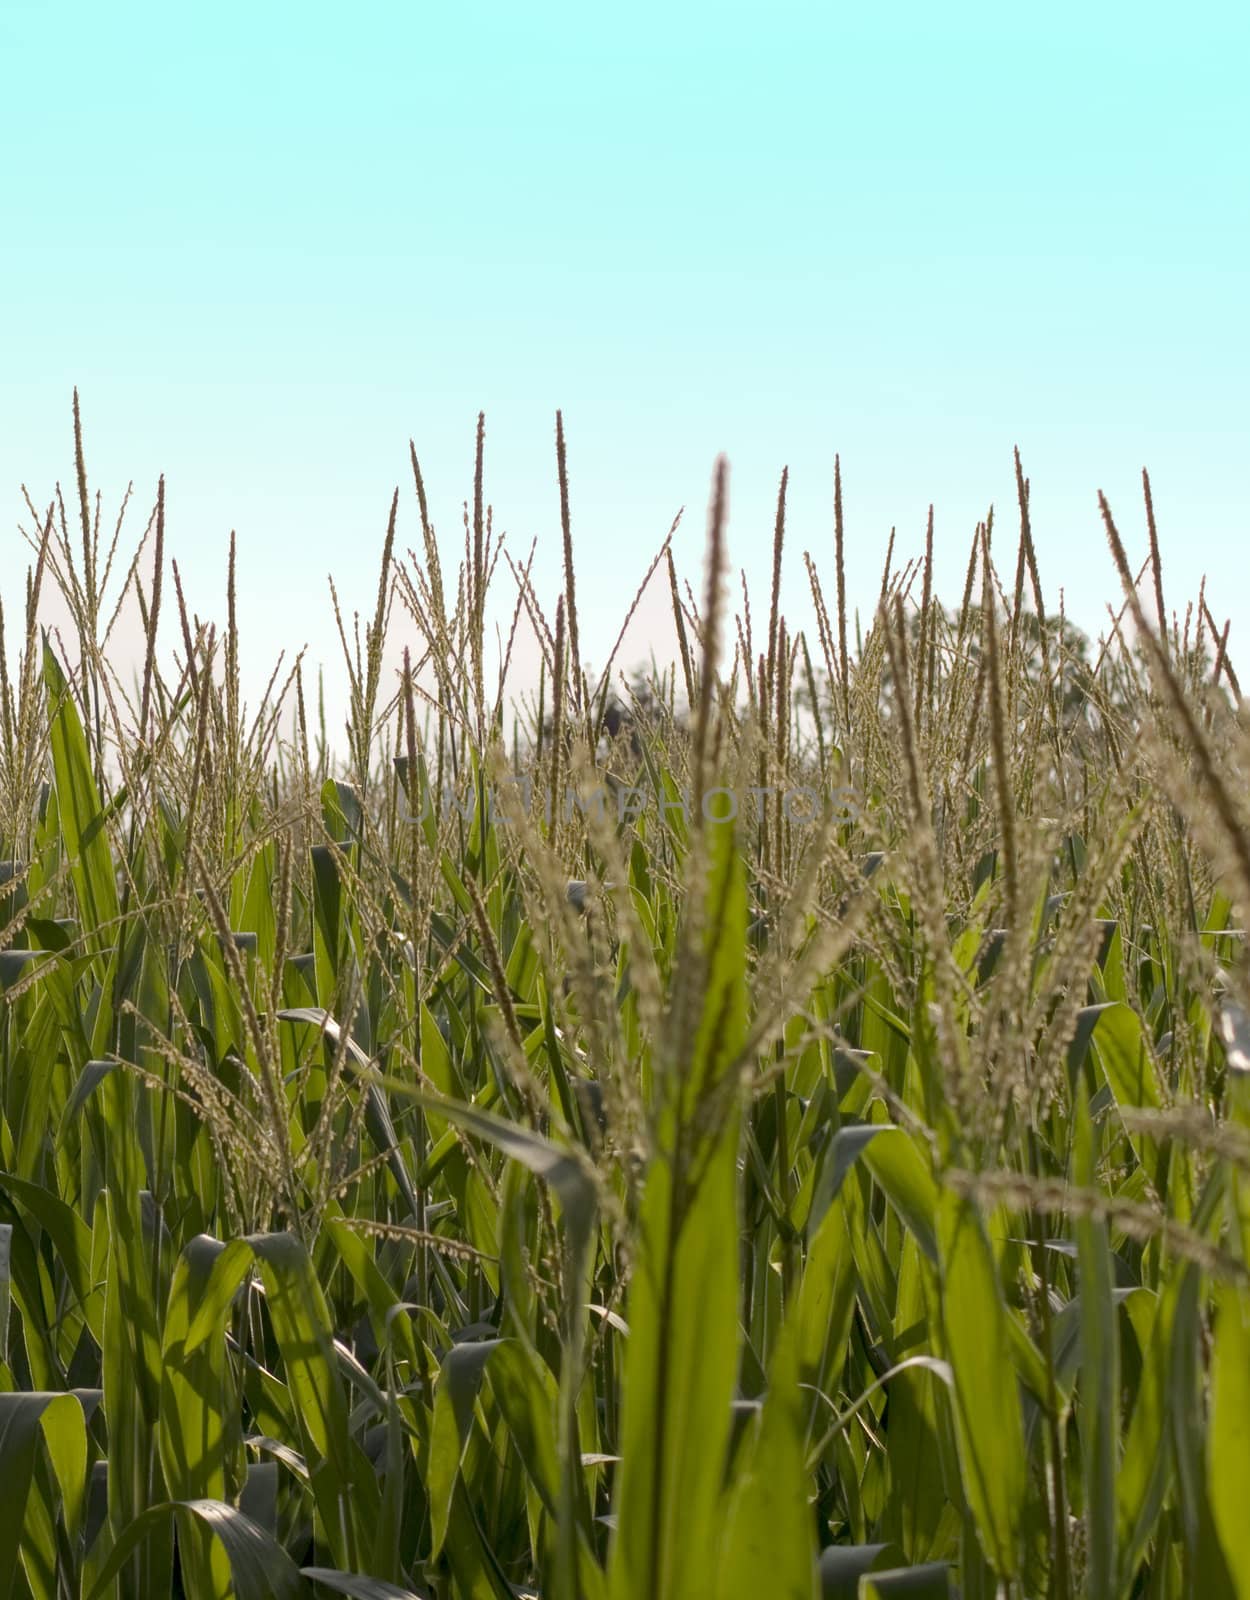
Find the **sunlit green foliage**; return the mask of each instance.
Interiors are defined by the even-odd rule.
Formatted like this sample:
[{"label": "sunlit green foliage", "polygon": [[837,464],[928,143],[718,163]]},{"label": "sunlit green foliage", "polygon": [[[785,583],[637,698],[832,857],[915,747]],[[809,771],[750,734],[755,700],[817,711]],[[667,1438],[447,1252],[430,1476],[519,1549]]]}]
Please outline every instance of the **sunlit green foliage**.
[{"label": "sunlit green foliage", "polygon": [[[545,609],[524,568],[502,563],[544,658],[539,693],[518,708],[489,645],[487,588],[502,582],[479,472],[462,566],[445,572],[413,455],[421,554],[398,557],[400,502],[392,504],[373,617],[343,634],[350,717],[341,739],[312,728],[301,666],[248,714],[240,688],[233,547],[222,627],[204,621],[165,568],[163,490],[141,550],[125,573],[105,548],[76,429],[78,502],[37,520],[23,631],[0,654],[0,1594],[51,1600],[347,1595],[620,1600],[827,1596],[1212,1597],[1250,1593],[1240,1502],[1250,1465],[1250,1041],[1243,919],[1250,900],[1247,738],[1237,681],[1207,606],[1169,620],[1156,558],[1145,605],[1104,506],[1127,606],[1100,647],[1046,613],[1024,482],[1004,588],[988,526],[977,530],[961,607],[941,607],[930,565],[886,571],[874,616],[847,614],[839,499],[832,615],[811,558],[814,628],[794,633],[777,605],[731,617],[725,590],[726,472],[717,467],[702,599],[681,588],[666,541],[648,574],[672,593],[675,665],[621,690],[615,656],[592,674],[578,633],[562,430],[565,591]],[[111,669],[109,620],[120,600],[139,614],[149,649],[136,683]],[[74,626],[44,636],[40,604],[55,587]],[[774,544],[779,576],[785,536],[784,479]]]}]

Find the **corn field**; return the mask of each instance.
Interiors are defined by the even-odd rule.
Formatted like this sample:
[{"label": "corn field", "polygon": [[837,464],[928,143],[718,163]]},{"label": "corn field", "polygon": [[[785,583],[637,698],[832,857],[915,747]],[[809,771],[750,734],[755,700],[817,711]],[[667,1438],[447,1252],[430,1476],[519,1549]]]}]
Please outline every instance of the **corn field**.
[{"label": "corn field", "polygon": [[[726,465],[713,474],[704,573],[686,584],[666,538],[642,580],[672,596],[673,661],[629,677],[616,649],[592,670],[579,632],[564,425],[556,421],[565,583],[547,598],[495,533],[484,490],[484,425],[462,542],[438,541],[414,450],[411,491],[391,504],[371,617],[339,616],[347,725],[328,733],[304,661],[279,670],[251,708],[241,684],[233,538],[220,598],[189,595],[165,550],[164,484],[140,539],[91,487],[75,400],[75,482],[23,522],[30,557],[24,598],[6,562],[0,688],[0,1595],[36,1600],[436,1597],[440,1600],[804,1600],[909,1596],[1203,1600],[1250,1593],[1250,1012],[1243,924],[1250,901],[1250,743],[1227,633],[1204,597],[1169,611],[1147,478],[1142,508],[1098,505],[1112,605],[1102,639],[1086,639],[1046,595],[1020,460],[1016,504],[976,528],[957,607],[933,592],[933,527],[914,561],[887,554],[875,610],[849,607],[839,478],[822,546],[805,555],[811,626],[781,615],[787,479],[778,493],[771,593],[732,601]],[[141,619],[142,670],[117,670],[114,623],[123,606]],[[527,631],[543,657],[537,692],[514,694],[513,644]]]}]

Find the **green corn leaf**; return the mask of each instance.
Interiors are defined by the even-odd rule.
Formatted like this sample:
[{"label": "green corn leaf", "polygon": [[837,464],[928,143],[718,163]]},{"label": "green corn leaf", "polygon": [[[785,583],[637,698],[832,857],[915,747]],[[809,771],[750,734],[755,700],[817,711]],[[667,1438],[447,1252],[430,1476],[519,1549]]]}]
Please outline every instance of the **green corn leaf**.
[{"label": "green corn leaf", "polygon": [[822,1600],[858,1600],[861,1577],[878,1568],[887,1569],[898,1553],[887,1542],[861,1545],[837,1545],[828,1547],[822,1552],[819,1563],[819,1576]]},{"label": "green corn leaf", "polygon": [[616,1530],[608,1567],[612,1600],[646,1594],[653,1600],[690,1600],[712,1594],[722,1535],[717,1518],[738,1362],[737,1161],[740,1123],[736,1112],[707,1127],[700,1116],[746,1033],[746,879],[730,825],[710,826],[701,1007],[690,1060],[673,1058],[664,1085],[658,1151],[647,1172],[627,1314],[630,1331],[623,1388],[622,1461],[617,1477]]},{"label": "green corn leaf", "polygon": [[44,680],[47,692],[53,771],[58,805],[57,810],[83,927],[97,950],[102,950],[111,939],[119,911],[117,887],[103,806],[93,773],[87,744],[67,678],[50,646],[45,644],[43,659]]},{"label": "green corn leaf", "polygon": [[929,1563],[921,1566],[872,1572],[860,1579],[859,1600],[892,1600],[896,1597],[907,1597],[911,1600],[949,1600],[951,1592],[948,1566],[944,1563]]},{"label": "green corn leaf", "polygon": [[[383,1153],[412,1214],[417,1214],[419,1208],[413,1180],[403,1156],[385,1097],[375,1082],[369,1081],[364,1086],[366,1128],[378,1149]],[[304,1023],[317,1027],[336,1045],[341,1042],[351,1062],[363,1072],[372,1073],[372,1064],[369,1055],[350,1034],[345,1034],[331,1014],[320,1008],[287,1008],[277,1012],[280,1020]]]},{"label": "green corn leaf", "polygon": [[[113,1143],[119,1186],[112,1186],[102,1195],[103,1213],[96,1221],[108,1230],[107,1280],[103,1324],[102,1367],[103,1404],[108,1426],[108,1515],[113,1536],[118,1538],[140,1514],[165,1498],[157,1441],[161,1372],[156,1286],[153,1280],[152,1258],[144,1230],[142,1196],[137,1187],[121,1187],[136,1178],[137,1156],[133,1131],[125,1126],[129,1086],[116,1074],[105,1081],[101,1114]],[[122,1594],[162,1593],[172,1579],[172,1524],[166,1519],[155,1522],[149,1538],[134,1546],[135,1565],[123,1575]]]},{"label": "green corn leaf", "polygon": [[378,1076],[378,1084],[413,1101],[426,1110],[482,1138],[550,1184],[557,1195],[570,1232],[571,1246],[576,1255],[582,1256],[591,1239],[597,1208],[597,1188],[584,1159],[547,1139],[491,1113],[417,1089],[403,1080]]},{"label": "green corn leaf", "polygon": [[818,1591],[816,1521],[809,1504],[810,1484],[805,1443],[807,1408],[798,1380],[798,1327],[792,1322],[783,1332],[769,1370],[769,1384],[746,1456],[725,1498],[721,1515],[722,1539],[718,1600],[752,1600],[764,1593],[779,1600],[813,1600]]},{"label": "green corn leaf", "polygon": [[1180,1299],[1196,1296],[1199,1275],[1192,1265],[1178,1264],[1171,1272],[1155,1308],[1149,1340],[1143,1353],[1142,1370],[1125,1436],[1117,1483],[1117,1541],[1121,1563],[1119,1583],[1121,1591],[1129,1590],[1155,1531],[1174,1472],[1172,1453],[1168,1447],[1169,1355]]},{"label": "green corn leaf", "polygon": [[0,1172],[0,1192],[5,1193],[47,1233],[77,1300],[86,1315],[94,1337],[99,1342],[102,1338],[103,1298],[92,1282],[91,1264],[92,1242],[90,1230],[70,1205],[49,1190],[7,1173]]},{"label": "green corn leaf", "polygon": [[[1092,1046],[1119,1107],[1157,1111],[1162,1107],[1162,1098],[1154,1064],[1147,1050],[1140,1019],[1128,1005],[1122,1002],[1108,1007],[1099,1014],[1092,1038]],[[1158,1141],[1136,1128],[1128,1133],[1135,1152],[1157,1186],[1160,1182],[1160,1152]]]},{"label": "green corn leaf", "polygon": [[1218,1291],[1211,1379],[1211,1404],[1207,1451],[1208,1493],[1212,1518],[1237,1595],[1250,1594],[1250,1546],[1246,1538],[1245,1488],[1250,1478],[1250,1293],[1227,1284]]},{"label": "green corn leaf", "polygon": [[[243,1459],[237,1400],[226,1359],[226,1327],[232,1301],[253,1259],[246,1244],[225,1245],[201,1234],[188,1243],[175,1267],[163,1333],[161,1408],[158,1439],[167,1490],[176,1498],[227,1500],[231,1466],[237,1475]],[[224,1551],[201,1523],[186,1530],[181,1553],[189,1600],[228,1600],[231,1572]]]},{"label": "green corn leaf", "polygon": [[11,1262],[13,1224],[0,1223],[0,1365],[7,1365],[9,1358],[9,1325],[12,1290]]},{"label": "green corn leaf", "polygon": [[376,1482],[349,1435],[347,1401],[336,1355],[329,1309],[305,1245],[291,1233],[252,1234],[247,1241],[260,1266],[268,1310],[283,1359],[284,1368],[327,1539],[339,1565],[349,1571],[356,1563],[357,1549],[370,1540],[379,1497]]},{"label": "green corn leaf", "polygon": [[993,1254],[976,1208],[970,1200],[949,1191],[942,1196],[937,1214],[942,1286],[943,1336],[954,1377],[956,1430],[964,1488],[984,1552],[1001,1578],[1013,1577],[1019,1568],[1019,1538],[1028,1477],[1020,1402],[1007,1323],[1009,1313],[1002,1296]]},{"label": "green corn leaf", "polygon": [[[1105,1221],[1080,1212],[1075,1219],[1081,1291],[1080,1325],[1082,1354],[1080,1420],[1085,1489],[1085,1526],[1090,1591],[1104,1595],[1113,1593],[1117,1569],[1116,1481],[1118,1465],[1118,1417],[1120,1390],[1119,1325],[1114,1302],[1110,1245]],[[1094,1133],[1085,1098],[1077,1089],[1074,1177],[1079,1185],[1093,1187],[1097,1175]]]},{"label": "green corn leaf", "polygon": [[[14,1594],[17,1564],[27,1526],[27,1507],[35,1471],[37,1448],[42,1437],[60,1494],[60,1513],[67,1531],[74,1537],[83,1520],[87,1457],[86,1418],[78,1395],[29,1392],[0,1394],[0,1483],[5,1491],[0,1496],[0,1594]],[[41,1551],[44,1567],[54,1552]]]},{"label": "green corn leaf", "polygon": [[435,1393],[428,1477],[432,1527],[431,1557],[437,1557],[446,1539],[463,1457],[473,1420],[477,1397],[485,1369],[498,1341],[484,1340],[453,1345],[443,1360],[440,1377]]},{"label": "green corn leaf", "polygon": [[400,1586],[381,1579],[349,1574],[323,1567],[305,1567],[300,1569],[302,1575],[316,1585],[336,1593],[348,1596],[352,1600],[431,1600],[427,1590]]},{"label": "green corn leaf", "polygon": [[234,1506],[206,1498],[187,1501],[169,1501],[150,1507],[126,1527],[104,1564],[85,1600],[102,1600],[124,1564],[153,1534],[170,1528],[176,1518],[182,1529],[198,1525],[208,1530],[224,1549],[229,1563],[235,1600],[306,1600],[307,1592],[298,1569],[284,1549],[272,1537]]},{"label": "green corn leaf", "polygon": [[869,1170],[906,1227],[910,1230],[927,1259],[936,1266],[938,1258],[935,1224],[938,1205],[938,1189],[927,1163],[914,1139],[901,1128],[879,1127],[876,1136],[864,1147],[863,1158]]}]

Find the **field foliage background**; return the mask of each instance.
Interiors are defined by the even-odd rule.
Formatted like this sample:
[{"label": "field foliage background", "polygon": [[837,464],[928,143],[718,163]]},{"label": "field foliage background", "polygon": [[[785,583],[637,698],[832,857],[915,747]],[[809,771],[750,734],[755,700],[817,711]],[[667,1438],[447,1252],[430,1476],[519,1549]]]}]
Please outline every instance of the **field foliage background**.
[{"label": "field foliage background", "polygon": [[[563,426],[556,433],[566,582],[548,598],[491,532],[482,435],[462,543],[430,528],[420,467],[385,527],[374,614],[339,618],[350,717],[327,732],[302,661],[247,707],[240,685],[234,541],[223,597],[187,595],[166,556],[163,483],[142,540],[113,523],[89,481],[75,401],[76,482],[28,515],[29,573],[4,577],[0,746],[0,1594],[56,1600],[342,1595],[603,1600],[912,1595],[1209,1597],[1250,1594],[1244,1503],[1250,1456],[1250,1043],[1243,919],[1250,897],[1247,729],[1226,630],[1202,595],[1174,610],[1163,585],[1148,480],[1121,533],[1103,501],[1111,611],[1097,642],[1063,618],[1018,461],[1018,500],[975,529],[962,596],[932,592],[932,527],[916,560],[889,547],[875,610],[847,606],[840,486],[822,547],[804,553],[814,625],[794,630],[779,612],[787,480],[779,488],[771,594],[739,595],[726,560],[727,468],[713,474],[705,573],[691,588],[663,543],[645,578],[672,594],[675,659],[635,675],[579,634]],[[513,713],[511,639],[489,637],[490,592],[540,641],[542,683]],[[147,655],[134,679],[117,671],[110,628],[122,602],[141,616]],[[385,641],[400,625],[418,646],[393,673]],[[842,797],[814,817],[798,790]],[[43,630],[54,593],[71,626]]]}]

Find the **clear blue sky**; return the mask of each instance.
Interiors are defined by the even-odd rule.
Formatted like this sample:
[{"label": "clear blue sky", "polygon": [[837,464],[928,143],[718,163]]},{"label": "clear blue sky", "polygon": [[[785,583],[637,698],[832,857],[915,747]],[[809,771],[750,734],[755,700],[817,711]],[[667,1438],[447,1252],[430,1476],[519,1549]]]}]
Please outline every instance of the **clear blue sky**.
[{"label": "clear blue sky", "polygon": [[801,608],[804,546],[831,572],[832,453],[844,464],[852,597],[871,606],[890,524],[914,554],[934,499],[941,587],[957,592],[973,525],[991,500],[1010,511],[1012,444],[1026,455],[1044,586],[1094,629],[1115,586],[1094,503],[1105,487],[1133,544],[1143,548],[1137,473],[1152,467],[1170,598],[1179,607],[1208,572],[1216,611],[1246,632],[1248,277],[1246,62],[1250,37],[1243,7],[933,7],[472,5],[56,5],[0,0],[0,575],[11,606],[20,600],[20,483],[42,501],[70,473],[69,392],[82,389],[90,472],[111,506],[131,476],[146,507],[160,470],[167,473],[171,540],[201,614],[219,614],[227,532],[239,529],[247,664],[258,678],[279,644],[334,660],[325,574],[333,570],[348,603],[368,607],[391,488],[404,484],[402,543],[417,539],[406,440],[418,441],[441,534],[456,549],[478,408],[488,417],[488,493],[516,549],[539,537],[539,589],[554,603],[560,564],[552,430],[557,404],[568,424],[585,655],[596,661],[679,504],[688,505],[678,563],[697,580],[711,461],[723,449],[732,466],[731,556],[766,584],[773,497],[782,464],[793,474],[788,599]]}]

